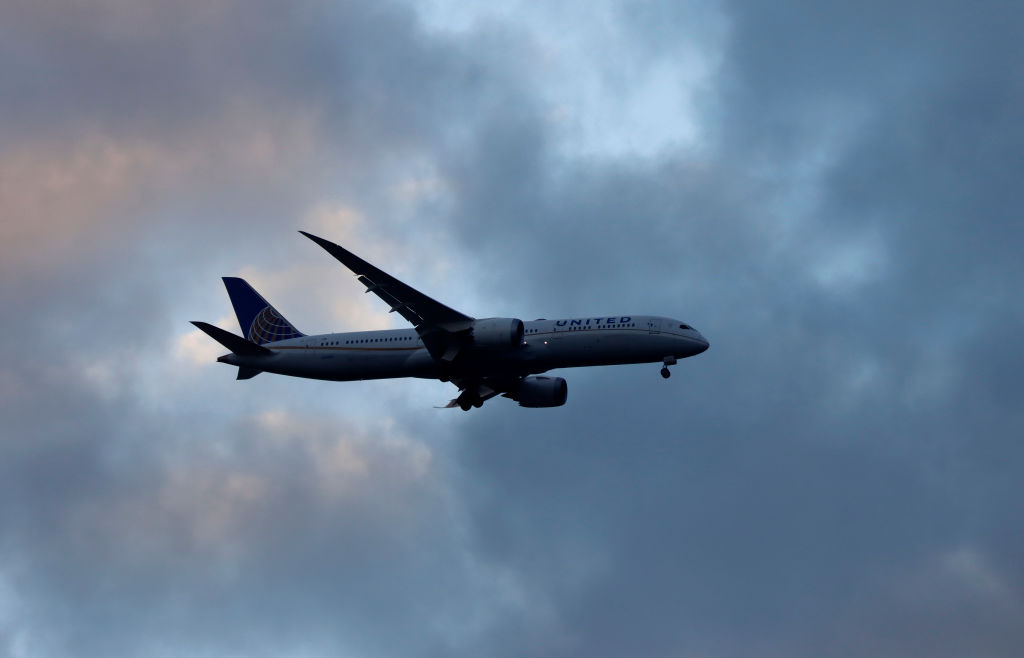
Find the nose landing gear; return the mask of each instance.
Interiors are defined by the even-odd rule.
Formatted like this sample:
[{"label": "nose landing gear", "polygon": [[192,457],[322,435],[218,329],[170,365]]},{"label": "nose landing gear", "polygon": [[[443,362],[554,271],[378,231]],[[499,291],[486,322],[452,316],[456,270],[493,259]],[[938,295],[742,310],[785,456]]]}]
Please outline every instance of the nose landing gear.
[{"label": "nose landing gear", "polygon": [[670,377],[671,373],[668,368],[668,366],[677,364],[677,358],[674,356],[667,356],[663,358],[663,367],[660,371],[661,376],[666,379]]}]

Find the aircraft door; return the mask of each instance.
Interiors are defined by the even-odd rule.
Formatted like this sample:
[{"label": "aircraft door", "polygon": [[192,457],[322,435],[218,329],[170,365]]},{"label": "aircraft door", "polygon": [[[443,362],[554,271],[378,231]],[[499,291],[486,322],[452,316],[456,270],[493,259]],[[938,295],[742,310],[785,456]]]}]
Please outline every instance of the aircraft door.
[{"label": "aircraft door", "polygon": [[658,320],[654,319],[647,320],[648,329],[650,334],[660,334],[660,324]]}]

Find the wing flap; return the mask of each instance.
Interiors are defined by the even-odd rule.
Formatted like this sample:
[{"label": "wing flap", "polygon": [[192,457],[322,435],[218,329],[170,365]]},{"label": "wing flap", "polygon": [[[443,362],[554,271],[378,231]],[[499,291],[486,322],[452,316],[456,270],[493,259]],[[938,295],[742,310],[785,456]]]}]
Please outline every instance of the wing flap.
[{"label": "wing flap", "polygon": [[508,389],[518,379],[500,378],[460,378],[451,380],[460,390],[459,396],[450,400],[446,405],[434,407],[438,408],[450,408],[461,407],[467,409],[471,407],[480,406],[488,400],[499,395],[507,394]]}]

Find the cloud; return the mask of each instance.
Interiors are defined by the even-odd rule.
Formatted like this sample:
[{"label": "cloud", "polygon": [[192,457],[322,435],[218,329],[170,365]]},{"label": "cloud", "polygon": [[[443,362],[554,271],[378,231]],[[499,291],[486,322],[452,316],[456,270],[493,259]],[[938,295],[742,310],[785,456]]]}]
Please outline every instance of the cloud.
[{"label": "cloud", "polygon": [[[189,439],[178,421],[147,427],[142,445],[126,431],[140,419],[118,418],[109,404],[103,404],[106,416],[89,419],[94,430],[104,424],[109,436],[77,437],[76,456],[58,456],[72,445],[52,438],[16,454],[6,446],[6,487],[34,500],[31,519],[20,517],[14,497],[5,506],[5,555],[17,558],[17,570],[8,585],[29,615],[44,614],[52,621],[45,630],[32,624],[20,628],[17,640],[27,653],[60,653],[72,645],[85,656],[124,651],[147,653],[188,633],[214,653],[279,652],[300,636],[319,647],[358,652],[381,643],[364,630],[382,622],[396,628],[487,616],[486,608],[471,614],[466,596],[490,587],[457,548],[458,524],[450,516],[449,495],[426,446],[384,423],[373,429],[353,428],[340,418],[309,420],[284,411],[267,411],[220,429],[194,425]],[[60,492],[53,489],[53,463],[66,463],[67,476]],[[433,597],[440,587],[454,598],[438,600],[431,613],[420,609],[423,597]],[[409,652],[412,633],[396,633],[390,650]],[[260,629],[245,630],[237,624],[266,615]],[[426,646],[443,639],[419,633]],[[329,600],[331,615],[316,612]]]},{"label": "cloud", "polygon": [[[838,7],[706,2],[486,9],[455,2],[418,5],[67,3],[56,8],[18,1],[0,9],[1,300],[8,322],[0,373],[0,651],[15,655],[663,655],[1015,655],[1024,572],[1020,567],[1020,359],[1011,348],[1020,332],[1019,172],[1019,18],[1005,7],[868,3]],[[414,381],[327,383],[264,375],[243,383],[214,360],[220,348],[186,323],[204,317],[236,331],[218,276],[243,275],[306,332],[392,326],[397,320],[328,256],[294,231],[320,232],[442,301],[473,315],[553,316],[617,311],[677,315],[709,336],[713,349],[678,365],[667,383],[655,364],[569,371],[569,405],[531,412],[497,400],[468,415],[430,408],[451,396],[449,384]]]}]

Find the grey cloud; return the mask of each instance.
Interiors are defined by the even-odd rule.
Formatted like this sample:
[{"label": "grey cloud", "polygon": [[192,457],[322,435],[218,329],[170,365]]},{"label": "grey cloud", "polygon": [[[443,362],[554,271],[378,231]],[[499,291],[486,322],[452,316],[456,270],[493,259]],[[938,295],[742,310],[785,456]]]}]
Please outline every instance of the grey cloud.
[{"label": "grey cloud", "polygon": [[[458,633],[442,636],[432,629],[487,615],[467,602],[489,590],[460,551],[445,488],[424,446],[380,433],[363,436],[337,419],[306,421],[289,414],[283,423],[248,420],[226,426],[133,411],[131,398],[114,405],[69,382],[36,383],[30,371],[18,378],[33,390],[47,390],[55,412],[51,420],[5,411],[9,421],[35,430],[4,440],[3,508],[5,579],[26,615],[11,632],[31,653],[95,655],[159,652],[159,646],[190,646],[224,656],[239,653],[276,654],[298,642],[326,650],[407,652],[458,641]],[[29,619],[48,619],[46,634]],[[373,629],[390,628],[386,638]]]}]

